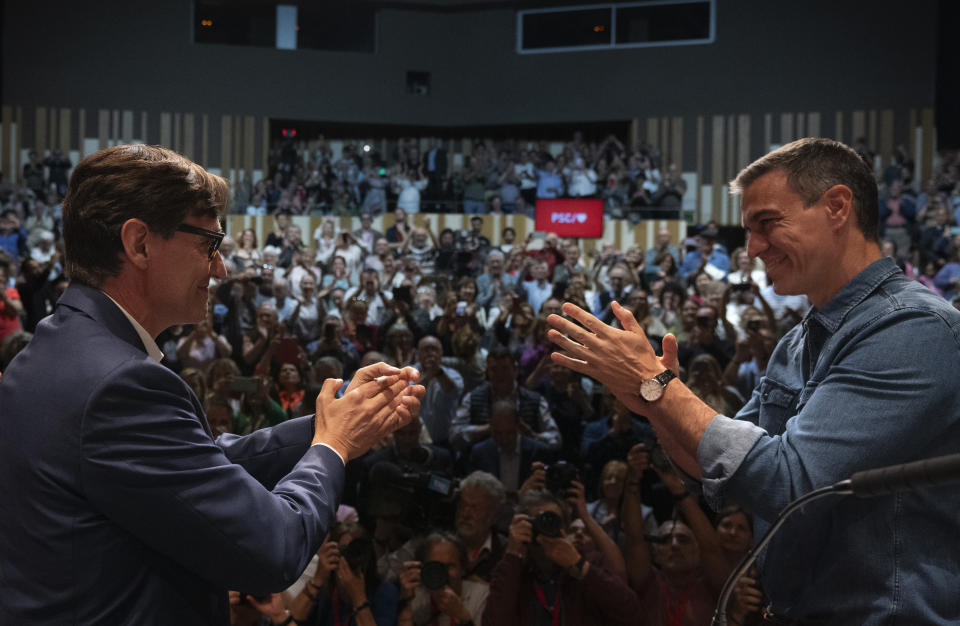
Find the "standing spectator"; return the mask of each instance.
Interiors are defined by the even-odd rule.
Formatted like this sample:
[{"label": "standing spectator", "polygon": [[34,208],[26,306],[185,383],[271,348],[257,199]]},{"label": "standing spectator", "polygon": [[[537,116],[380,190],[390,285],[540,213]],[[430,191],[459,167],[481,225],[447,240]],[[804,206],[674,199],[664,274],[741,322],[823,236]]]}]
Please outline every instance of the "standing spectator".
[{"label": "standing spectator", "polygon": [[353,232],[357,244],[364,250],[364,255],[369,255],[374,254],[374,248],[377,241],[384,237],[384,235],[372,228],[372,213],[365,211],[360,215],[361,227]]},{"label": "standing spectator", "polygon": [[536,198],[557,198],[562,196],[564,192],[564,184],[562,174],[556,170],[556,163],[553,158],[549,158],[544,165],[544,169],[537,169],[537,183]]},{"label": "standing spectator", "polygon": [[497,399],[507,399],[515,403],[521,423],[521,431],[530,434],[554,452],[561,447],[560,433],[550,413],[546,400],[539,394],[517,385],[517,365],[507,348],[501,346],[491,350],[487,360],[487,382],[463,397],[450,433],[451,444],[463,451],[490,436],[490,416],[493,404]]},{"label": "standing spectator", "polygon": [[41,198],[45,196],[46,185],[44,171],[44,164],[39,161],[38,154],[35,150],[30,150],[28,154],[28,162],[24,164],[22,171],[24,184],[29,190],[33,191],[36,198]]},{"label": "standing spectator", "polygon": [[10,263],[4,259],[0,259],[0,342],[13,333],[21,330],[20,315],[24,309],[17,289],[9,285]]},{"label": "standing spectator", "polygon": [[49,157],[43,161],[43,165],[48,168],[49,176],[49,183],[56,186],[57,192],[61,198],[65,195],[67,186],[67,173],[72,166],[71,161],[63,155],[60,149],[54,149]]},{"label": "standing spectator", "polygon": [[402,207],[397,207],[394,211],[394,224],[388,228],[385,235],[392,248],[399,248],[402,243],[409,235],[409,228],[407,213]]},{"label": "standing spectator", "polygon": [[177,349],[177,357],[183,367],[205,370],[214,359],[229,357],[232,351],[230,343],[221,335],[213,331],[212,316],[209,312],[207,317],[196,325],[191,333],[180,340]]},{"label": "standing spectator", "polygon": [[254,269],[258,269],[262,262],[262,255],[258,248],[256,231],[251,228],[247,228],[242,231],[238,241],[238,245],[234,256],[236,261],[242,264],[241,270],[249,268]]},{"label": "standing spectator", "polygon": [[265,246],[273,246],[282,249],[284,245],[288,226],[291,224],[291,215],[287,212],[279,212],[274,215],[274,230],[266,237]]},{"label": "standing spectator", "polygon": [[553,286],[548,280],[549,267],[546,261],[534,260],[531,265],[530,270],[530,280],[524,281],[522,285],[526,295],[526,301],[533,309],[534,313],[538,313],[543,303],[553,295]]},{"label": "standing spectator", "polygon": [[727,282],[730,284],[751,283],[762,289],[767,285],[766,273],[757,268],[756,259],[751,258],[745,247],[738,247],[734,251],[731,257],[737,267],[736,271],[730,272],[727,277]]},{"label": "standing spectator", "polygon": [[[562,503],[549,493],[541,490],[533,490],[523,494],[518,511],[511,521],[507,552],[494,571],[483,619],[485,624],[510,624],[514,626],[530,626],[549,623],[560,623],[571,626],[599,623],[607,625],[633,625],[642,610],[636,596],[619,577],[593,562],[588,562],[566,538],[566,513]],[[551,528],[545,533],[543,529],[545,519]],[[559,532],[552,531],[554,525],[559,525]],[[535,534],[534,523],[540,531]]]},{"label": "standing spectator", "polygon": [[426,394],[421,405],[420,417],[427,428],[433,442],[438,445],[446,446],[449,438],[450,426],[456,415],[458,401],[463,390],[463,379],[457,371],[442,365],[443,350],[441,342],[434,336],[425,336],[418,342],[418,361],[412,366],[421,373],[420,382],[426,389]]},{"label": "standing spectator", "polygon": [[546,447],[534,438],[521,433],[515,402],[503,399],[495,401],[491,409],[490,426],[490,438],[477,444],[471,449],[469,457],[470,467],[475,471],[487,472],[498,478],[508,492],[516,492],[530,475],[533,462],[543,462],[551,456]]},{"label": "standing spectator", "polygon": [[0,215],[0,250],[7,253],[16,263],[26,257],[28,252],[27,237],[27,232],[21,227],[19,217],[16,211],[12,209],[6,209]]},{"label": "standing spectator", "polygon": [[593,197],[596,193],[596,188],[597,174],[594,169],[586,164],[583,156],[578,156],[574,158],[573,165],[570,169],[567,175],[567,185],[568,195],[575,197]]},{"label": "standing spectator", "polygon": [[414,214],[420,212],[421,193],[427,186],[429,182],[423,173],[422,167],[414,166],[402,166],[402,172],[393,177],[392,184],[394,192],[398,194],[397,206],[404,210],[406,214]]},{"label": "standing spectator", "polygon": [[504,253],[498,250],[492,250],[487,256],[485,267],[485,272],[478,276],[476,283],[478,290],[477,303],[488,310],[502,299],[504,295],[512,292],[516,284],[516,277],[504,273]]}]

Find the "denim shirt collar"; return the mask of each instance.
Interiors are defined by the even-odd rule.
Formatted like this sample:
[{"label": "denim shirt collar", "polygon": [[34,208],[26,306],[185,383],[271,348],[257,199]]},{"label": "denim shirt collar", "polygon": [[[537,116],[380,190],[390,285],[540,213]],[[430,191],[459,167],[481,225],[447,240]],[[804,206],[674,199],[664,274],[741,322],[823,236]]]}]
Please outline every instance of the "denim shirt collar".
[{"label": "denim shirt collar", "polygon": [[835,332],[843,322],[847,315],[881,284],[900,271],[894,259],[885,257],[872,262],[851,280],[821,309],[812,306],[803,319],[803,323],[806,328],[808,320],[812,318],[831,334]]}]

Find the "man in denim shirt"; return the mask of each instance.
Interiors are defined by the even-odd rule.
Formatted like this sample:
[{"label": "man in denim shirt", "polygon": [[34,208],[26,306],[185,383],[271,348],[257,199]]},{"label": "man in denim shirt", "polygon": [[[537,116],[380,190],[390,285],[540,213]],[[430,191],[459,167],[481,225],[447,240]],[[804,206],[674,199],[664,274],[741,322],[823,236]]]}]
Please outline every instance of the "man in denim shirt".
[{"label": "man in denim shirt", "polygon": [[[616,331],[568,303],[563,310],[583,324],[585,328],[551,315],[551,339],[567,351],[552,358],[600,380],[634,411],[647,415],[676,464],[702,482],[704,493],[714,506],[736,502],[756,515],[757,534],[764,532],[788,502],[814,489],[848,478],[855,471],[958,452],[960,448],[960,387],[953,378],[960,369],[960,315],[941,298],[905,278],[890,259],[881,258],[877,230],[877,190],[871,170],[852,150],[832,140],[804,139],[785,146],[750,165],[733,182],[732,189],[743,193],[742,220],[749,234],[748,253],[763,260],[778,294],[806,294],[814,308],[779,342],[757,389],[735,420],[715,413],[669,373],[676,370],[676,340],[666,336],[663,357],[657,357],[629,312],[614,308],[625,330]],[[813,503],[794,516],[769,545],[760,563],[762,584],[774,611],[791,623],[844,624],[954,624],[960,622],[960,594],[956,593],[960,493],[938,488],[870,499],[834,498]]]}]

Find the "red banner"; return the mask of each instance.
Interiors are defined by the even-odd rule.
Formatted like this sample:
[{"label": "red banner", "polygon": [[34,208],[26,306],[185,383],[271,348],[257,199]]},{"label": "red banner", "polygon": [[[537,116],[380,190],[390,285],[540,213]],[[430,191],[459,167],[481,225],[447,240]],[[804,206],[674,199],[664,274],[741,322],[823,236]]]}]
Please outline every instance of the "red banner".
[{"label": "red banner", "polygon": [[597,199],[564,198],[560,199],[537,199],[536,204],[535,222],[537,231],[555,233],[561,237],[579,237],[598,238],[603,236],[603,200]]}]

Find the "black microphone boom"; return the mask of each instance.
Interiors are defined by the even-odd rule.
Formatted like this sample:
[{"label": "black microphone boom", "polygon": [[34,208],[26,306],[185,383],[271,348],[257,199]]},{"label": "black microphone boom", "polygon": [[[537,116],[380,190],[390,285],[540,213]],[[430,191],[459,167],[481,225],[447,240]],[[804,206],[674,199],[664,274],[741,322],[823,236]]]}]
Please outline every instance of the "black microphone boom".
[{"label": "black microphone boom", "polygon": [[949,484],[960,481],[960,454],[954,454],[902,464],[858,472],[852,475],[849,481],[853,495],[863,498],[879,496],[901,491],[906,491]]}]

